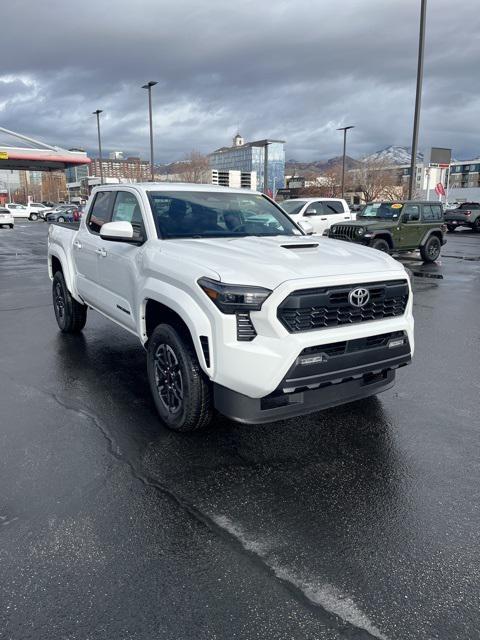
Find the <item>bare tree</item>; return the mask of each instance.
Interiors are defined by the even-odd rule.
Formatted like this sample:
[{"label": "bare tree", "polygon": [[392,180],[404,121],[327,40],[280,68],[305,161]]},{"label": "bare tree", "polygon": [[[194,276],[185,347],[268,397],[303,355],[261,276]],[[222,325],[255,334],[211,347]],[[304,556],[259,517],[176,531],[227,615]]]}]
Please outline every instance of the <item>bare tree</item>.
[{"label": "bare tree", "polygon": [[385,167],[381,161],[373,160],[364,160],[361,165],[351,172],[350,179],[354,191],[362,192],[365,201],[367,202],[376,200],[380,198],[391,199],[397,199],[401,191],[401,185],[396,171],[390,167]]},{"label": "bare tree", "polygon": [[208,157],[193,149],[188,155],[180,170],[182,180],[191,183],[199,183],[208,182],[209,164]]}]

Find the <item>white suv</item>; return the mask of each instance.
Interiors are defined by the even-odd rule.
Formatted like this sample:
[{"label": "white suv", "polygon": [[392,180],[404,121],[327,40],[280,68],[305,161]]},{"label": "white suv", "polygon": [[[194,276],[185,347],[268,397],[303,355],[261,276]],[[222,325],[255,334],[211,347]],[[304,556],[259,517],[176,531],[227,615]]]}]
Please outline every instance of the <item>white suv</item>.
[{"label": "white suv", "polygon": [[344,199],[334,198],[315,198],[304,198],[285,200],[279,204],[289,216],[297,223],[303,220],[308,220],[311,224],[316,234],[321,234],[333,224],[356,219],[355,215],[351,213],[347,203]]},{"label": "white suv", "polygon": [[28,219],[32,221],[36,221],[39,217],[43,219],[47,212],[51,211],[51,207],[47,207],[47,206],[41,203],[35,203],[33,202],[26,205],[15,203],[7,203],[5,206],[11,213],[14,217],[19,218],[23,218]]}]

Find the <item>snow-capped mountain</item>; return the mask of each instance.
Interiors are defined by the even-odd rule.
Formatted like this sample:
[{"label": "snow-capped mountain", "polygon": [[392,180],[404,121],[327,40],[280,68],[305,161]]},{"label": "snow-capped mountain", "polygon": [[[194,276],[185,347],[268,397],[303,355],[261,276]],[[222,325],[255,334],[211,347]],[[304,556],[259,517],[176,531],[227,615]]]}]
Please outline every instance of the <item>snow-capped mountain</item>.
[{"label": "snow-capped mountain", "polygon": [[[364,161],[369,161],[380,162],[386,166],[391,165],[398,165],[409,164],[411,161],[411,150],[409,147],[390,145],[390,146],[369,155],[363,158]],[[423,154],[417,152],[417,161],[419,162],[423,161]]]}]

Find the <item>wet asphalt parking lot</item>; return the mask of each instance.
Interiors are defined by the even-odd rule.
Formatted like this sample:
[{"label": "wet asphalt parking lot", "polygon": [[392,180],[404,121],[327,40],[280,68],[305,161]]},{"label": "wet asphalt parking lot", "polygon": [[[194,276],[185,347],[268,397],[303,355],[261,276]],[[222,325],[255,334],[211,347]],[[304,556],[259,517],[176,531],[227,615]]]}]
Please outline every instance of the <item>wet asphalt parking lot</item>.
[{"label": "wet asphalt parking lot", "polygon": [[14,231],[0,230],[0,638],[20,640],[287,639],[472,639],[480,637],[480,237],[467,230],[450,235],[439,264],[426,267],[414,258],[405,261],[415,273],[416,356],[412,365],[398,372],[396,386],[380,396],[306,417],[267,425],[242,426],[220,418],[206,433],[186,436],[171,433],[158,422],[147,386],[144,351],[133,337],[92,311],[82,336],[61,336],[55,323],[46,268],[46,223],[18,223]]}]

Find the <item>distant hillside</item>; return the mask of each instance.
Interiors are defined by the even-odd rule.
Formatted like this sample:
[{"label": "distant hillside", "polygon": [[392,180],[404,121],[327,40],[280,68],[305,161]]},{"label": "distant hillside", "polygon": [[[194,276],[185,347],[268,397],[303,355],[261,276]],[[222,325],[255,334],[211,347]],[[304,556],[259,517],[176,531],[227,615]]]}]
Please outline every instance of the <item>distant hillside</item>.
[{"label": "distant hillside", "polygon": [[[319,160],[308,162],[303,162],[292,159],[286,161],[286,166],[285,171],[287,175],[311,173],[318,174],[325,173],[342,165],[342,157],[338,156],[327,160]],[[359,165],[359,161],[346,155],[346,170],[352,169]]]},{"label": "distant hillside", "polygon": [[[380,162],[386,166],[391,165],[403,165],[410,164],[411,160],[411,148],[402,146],[391,145],[365,157],[361,160],[368,161]],[[417,153],[417,162],[423,162],[423,153]]]}]

